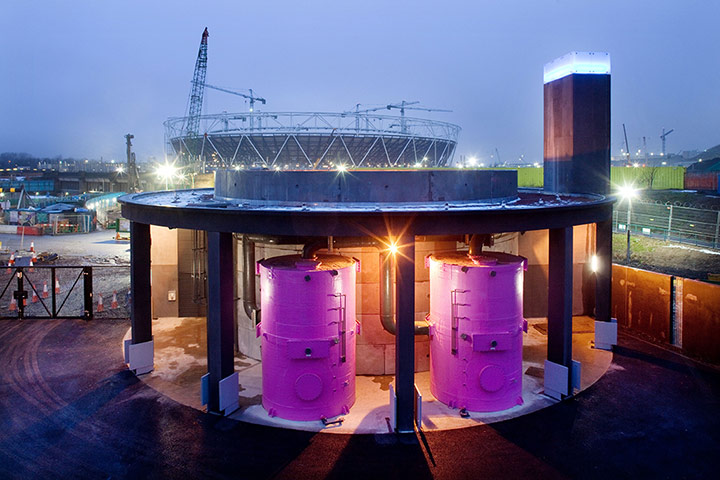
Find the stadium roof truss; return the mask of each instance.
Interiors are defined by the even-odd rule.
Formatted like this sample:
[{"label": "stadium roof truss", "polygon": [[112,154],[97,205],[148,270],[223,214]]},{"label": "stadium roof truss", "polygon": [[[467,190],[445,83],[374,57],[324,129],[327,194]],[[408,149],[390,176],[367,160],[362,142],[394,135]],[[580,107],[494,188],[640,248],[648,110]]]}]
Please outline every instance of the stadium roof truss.
[{"label": "stadium roof truss", "polygon": [[342,165],[349,167],[398,167],[420,165],[427,167],[447,166],[452,162],[460,127],[447,123],[414,118],[405,118],[401,126],[400,117],[349,113],[254,112],[235,114],[225,113],[201,116],[199,131],[203,134],[189,135],[183,132],[184,117],[169,118],[165,123],[168,153],[178,156],[183,163],[200,162],[211,168],[225,168],[242,167],[319,169]]}]

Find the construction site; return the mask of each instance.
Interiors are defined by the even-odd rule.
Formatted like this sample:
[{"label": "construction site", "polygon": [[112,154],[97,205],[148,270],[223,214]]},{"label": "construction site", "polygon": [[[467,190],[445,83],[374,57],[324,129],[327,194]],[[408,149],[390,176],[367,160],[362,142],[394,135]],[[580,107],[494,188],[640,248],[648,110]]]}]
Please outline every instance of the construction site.
[{"label": "construction site", "polygon": [[[125,135],[128,178],[123,190],[86,200],[85,208],[18,204],[7,210],[9,232],[1,231],[0,303],[9,326],[0,330],[0,357],[9,368],[0,373],[0,393],[6,437],[0,441],[1,476],[182,478],[190,476],[263,478],[378,477],[458,478],[499,477],[703,477],[718,468],[719,424],[714,412],[720,397],[720,285],[631,267],[631,223],[642,229],[634,192],[611,189],[610,136],[611,60],[606,52],[572,52],[547,63],[543,69],[544,155],[541,189],[520,186],[518,170],[453,168],[461,127],[413,114],[450,111],[407,100],[341,112],[265,112],[263,96],[207,84],[209,31],[201,34],[186,115],[164,122],[167,158],[152,187],[142,181],[132,149],[133,134]],[[202,114],[205,88],[247,99],[249,112]],[[646,235],[691,238],[696,224],[677,218],[682,207],[670,207],[676,213]],[[612,234],[627,235],[627,265],[618,264]],[[695,247],[717,249],[710,218]]]}]

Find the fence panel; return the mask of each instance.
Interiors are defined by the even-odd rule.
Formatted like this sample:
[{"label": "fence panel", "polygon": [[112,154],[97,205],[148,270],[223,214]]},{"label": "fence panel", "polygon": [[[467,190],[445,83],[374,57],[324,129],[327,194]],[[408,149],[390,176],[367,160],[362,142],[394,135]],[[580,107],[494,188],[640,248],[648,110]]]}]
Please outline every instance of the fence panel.
[{"label": "fence panel", "polygon": [[[720,244],[720,211],[716,210],[693,208],[669,204],[649,203],[634,201],[631,207],[631,215],[629,226],[631,232],[677,242],[719,248]],[[613,227],[615,232],[627,232],[628,222],[627,216],[628,208],[628,201],[620,201],[615,206],[613,216]]]},{"label": "fence panel", "polygon": [[116,266],[44,266],[0,268],[0,319],[29,318],[35,319],[52,318],[127,318],[129,310],[129,265],[120,265]]}]

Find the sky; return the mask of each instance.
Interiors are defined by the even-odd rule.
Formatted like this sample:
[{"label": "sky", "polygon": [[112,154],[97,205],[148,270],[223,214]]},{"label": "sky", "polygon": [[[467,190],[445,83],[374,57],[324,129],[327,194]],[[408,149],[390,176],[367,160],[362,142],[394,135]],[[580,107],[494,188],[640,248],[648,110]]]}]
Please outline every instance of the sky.
[{"label": "sky", "polygon": [[[720,3],[712,0],[606,0],[330,1],[98,1],[4,1],[0,7],[0,28],[5,42],[0,52],[0,152],[25,152],[33,155],[125,160],[124,134],[133,133],[138,160],[162,159],[165,151],[163,122],[169,117],[185,115],[201,32],[209,27],[207,83],[237,89],[251,89],[268,100],[264,111],[344,111],[362,105],[417,101],[426,107],[452,109],[451,113],[413,112],[419,116],[461,125],[457,153],[487,161],[496,148],[504,161],[543,161],[543,64],[572,51],[609,51],[612,63],[612,151],[617,154],[624,143],[621,125],[625,124],[631,151],[642,147],[645,136],[649,151],[660,152],[662,128],[675,130],[667,139],[667,152],[709,148],[720,143],[720,53],[716,19],[720,18]],[[206,90],[204,113],[239,112],[249,108],[242,98]]]}]

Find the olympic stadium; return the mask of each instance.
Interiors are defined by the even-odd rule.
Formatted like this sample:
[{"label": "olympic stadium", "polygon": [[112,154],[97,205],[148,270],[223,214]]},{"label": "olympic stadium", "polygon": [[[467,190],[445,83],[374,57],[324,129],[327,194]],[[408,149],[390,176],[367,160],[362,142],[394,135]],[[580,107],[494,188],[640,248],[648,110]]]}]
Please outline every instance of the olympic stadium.
[{"label": "olympic stadium", "polygon": [[361,113],[281,112],[249,112],[204,115],[194,119],[198,124],[197,133],[187,131],[191,117],[172,117],[165,122],[167,150],[177,156],[185,164],[196,162],[202,165],[203,169],[238,168],[325,169],[343,165],[349,168],[398,167],[424,166],[429,167],[449,166],[452,162],[460,127],[453,124],[425,119]]}]

